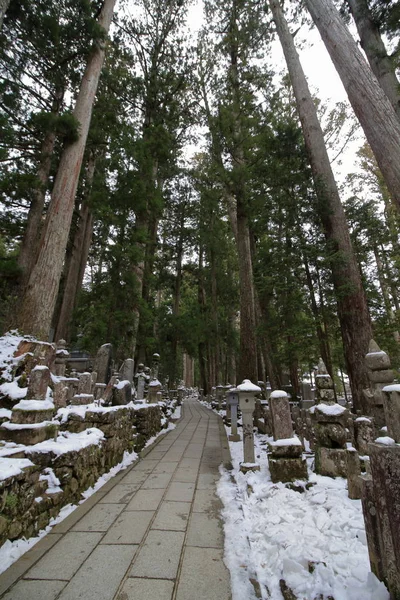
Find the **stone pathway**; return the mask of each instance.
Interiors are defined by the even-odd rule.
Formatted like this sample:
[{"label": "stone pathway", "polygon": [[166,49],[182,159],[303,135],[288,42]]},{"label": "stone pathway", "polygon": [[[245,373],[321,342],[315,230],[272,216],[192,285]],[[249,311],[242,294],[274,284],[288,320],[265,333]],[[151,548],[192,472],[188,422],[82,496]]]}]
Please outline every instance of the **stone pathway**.
[{"label": "stone pathway", "polygon": [[223,562],[223,530],[218,516],[220,502],[215,493],[219,464],[229,461],[229,450],[222,422],[217,415],[193,399],[184,402],[183,417],[174,430],[161,438],[160,442],[136,465],[118,474],[63,521],[0,577],[0,597],[4,600],[171,600],[227,600],[231,598],[229,574]]}]

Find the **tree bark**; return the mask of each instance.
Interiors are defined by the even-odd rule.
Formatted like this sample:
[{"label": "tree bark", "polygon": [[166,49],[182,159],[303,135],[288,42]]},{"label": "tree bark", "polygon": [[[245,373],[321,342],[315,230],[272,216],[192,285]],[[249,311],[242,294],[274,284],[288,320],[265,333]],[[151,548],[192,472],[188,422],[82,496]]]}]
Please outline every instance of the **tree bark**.
[{"label": "tree bark", "polygon": [[377,245],[375,243],[373,247],[378,277],[385,308],[389,324],[394,328],[393,333],[394,340],[398,343],[400,340],[400,336],[399,331],[395,330],[396,324],[396,318],[391,304],[389,291],[385,276],[384,269]]},{"label": "tree bark", "polygon": [[[177,319],[179,315],[180,311],[181,294],[182,274],[183,246],[184,227],[185,219],[185,212],[183,207],[182,210],[179,226],[179,236],[177,246],[176,267],[176,271],[173,302],[172,313],[173,319]],[[171,369],[169,378],[171,382],[179,383],[176,381],[177,375],[177,361],[178,339],[178,333],[177,328],[175,325],[172,332],[171,351],[171,364],[170,369]]]},{"label": "tree bark", "polygon": [[231,153],[232,157],[232,189],[236,202],[236,211],[237,245],[239,272],[240,298],[240,346],[238,376],[239,383],[246,378],[254,382],[258,381],[256,324],[253,269],[249,221],[249,210],[246,185],[246,163],[243,146],[243,139],[240,114],[240,97],[241,93],[239,75],[238,25],[236,19],[236,3],[234,3],[230,26],[229,36],[230,46],[229,83],[232,95],[232,136],[233,140]]},{"label": "tree bark", "polygon": [[[53,189],[51,201],[47,215],[36,263],[31,272],[19,315],[19,329],[47,341],[57,297],[74,206],[76,192],[91,118],[92,110],[105,54],[105,43],[103,41],[96,44],[88,60],[81,84],[74,111],[74,115],[80,125],[79,139],[65,148],[62,154]],[[116,0],[105,0],[97,23],[107,35],[111,22]]]},{"label": "tree bark", "polygon": [[375,156],[392,198],[400,209],[400,123],[391,103],[366,62],[362,54],[331,0],[305,0],[305,4],[309,11],[317,27],[345,88],[350,102],[359,121]]},{"label": "tree bark", "polygon": [[93,216],[88,205],[90,190],[93,181],[95,169],[95,157],[91,156],[87,167],[86,182],[88,190],[85,198],[82,203],[79,213],[79,220],[77,228],[73,237],[71,253],[65,264],[65,280],[60,309],[55,330],[55,341],[62,339],[69,341],[70,337],[70,326],[73,313],[76,306],[78,294],[81,288],[85,269],[92,239],[93,227]]},{"label": "tree bark", "polygon": [[367,0],[347,0],[349,6],[355,22],[360,39],[361,46],[366,54],[369,64],[379,83],[392,105],[399,119],[400,119],[400,85],[396,75],[394,63],[388,55],[378,27],[372,17]]},{"label": "tree bark", "polygon": [[303,255],[303,262],[306,274],[307,286],[309,290],[311,306],[311,309],[314,317],[316,330],[319,343],[320,354],[330,376],[333,378],[333,369],[329,345],[329,341],[325,331],[321,324],[321,315],[317,304],[312,277],[307,259],[305,255]]},{"label": "tree bark", "polygon": [[[41,146],[39,167],[37,174],[38,183],[33,192],[33,198],[28,212],[27,223],[22,241],[18,260],[18,264],[21,270],[21,278],[20,285],[21,291],[23,291],[29,279],[30,273],[36,261],[39,246],[46,192],[48,188],[48,183],[56,137],[55,130],[51,130],[46,133]],[[59,113],[64,94],[64,90],[57,90],[54,98],[51,112],[56,115]]]},{"label": "tree bark", "polygon": [[355,411],[363,406],[363,389],[368,386],[368,380],[365,363],[365,358],[372,332],[368,309],[356,258],[352,246],[346,219],[330,164],[321,128],[316,111],[293,40],[279,4],[278,0],[269,0],[279,36],[284,52],[295,96],[311,166],[318,204],[317,208],[324,230],[330,262],[337,304],[347,370],[351,383]]}]

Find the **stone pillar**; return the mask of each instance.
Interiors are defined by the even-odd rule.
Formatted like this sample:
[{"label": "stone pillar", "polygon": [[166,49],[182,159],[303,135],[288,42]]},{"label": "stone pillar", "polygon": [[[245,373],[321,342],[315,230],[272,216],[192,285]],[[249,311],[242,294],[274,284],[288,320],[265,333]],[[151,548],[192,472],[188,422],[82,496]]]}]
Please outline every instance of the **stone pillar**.
[{"label": "stone pillar", "polygon": [[65,377],[65,373],[67,360],[70,355],[66,348],[66,340],[61,339],[57,342],[56,349],[56,356],[54,366],[55,376]]},{"label": "stone pillar", "polygon": [[0,429],[0,439],[18,444],[33,445],[43,441],[57,436],[59,425],[55,423],[51,422],[55,412],[55,406],[52,400],[47,397],[48,388],[50,381],[50,370],[47,366],[37,365],[31,370],[26,399],[21,400],[16,404],[12,408],[11,420],[1,424]]},{"label": "stone pillar", "polygon": [[143,401],[144,399],[145,381],[145,377],[143,372],[139,372],[137,376],[137,394],[136,399],[139,401]]},{"label": "stone pillar", "polygon": [[370,389],[364,390],[365,408],[365,413],[374,418],[375,425],[378,430],[387,424],[385,416],[384,405],[384,399],[383,388],[392,383],[394,379],[394,374],[392,370],[389,356],[383,351],[379,347],[374,340],[371,340],[368,353],[365,358],[368,371],[368,375],[370,382]]},{"label": "stone pillar", "polygon": [[243,432],[243,438],[244,460],[240,467],[241,471],[245,473],[250,470],[259,470],[260,467],[255,461],[253,427],[253,414],[255,406],[255,395],[261,392],[261,387],[254,385],[250,380],[246,379],[236,388],[239,394],[239,403],[242,414]]},{"label": "stone pillar", "polygon": [[96,383],[94,389],[94,398],[97,402],[98,401],[103,398],[104,393],[106,388],[107,387],[105,383]]},{"label": "stone pillar", "polygon": [[309,408],[314,405],[314,400],[312,392],[311,384],[310,383],[306,381],[302,381],[301,386],[301,408],[305,408],[305,409]]},{"label": "stone pillar", "polygon": [[267,377],[266,384],[266,391],[265,389],[266,396],[266,400],[268,401],[270,397],[272,390],[271,384],[268,378]]},{"label": "stone pillar", "polygon": [[126,405],[130,403],[132,399],[132,387],[130,381],[125,379],[115,385],[112,401],[112,405]]},{"label": "stone pillar", "polygon": [[370,446],[370,456],[375,504],[377,513],[380,538],[380,553],[384,574],[384,580],[388,586],[391,597],[395,599],[400,598],[400,501],[400,446],[396,444],[388,445],[373,442]]},{"label": "stone pillar", "polygon": [[160,358],[160,357],[159,353],[154,353],[152,358],[151,375],[151,379],[158,380]]},{"label": "stone pillar", "polygon": [[361,499],[362,494],[361,477],[360,479],[361,471],[361,466],[359,456],[357,450],[354,448],[348,448],[346,457],[347,459],[346,464],[348,487],[348,497],[351,499]]},{"label": "stone pillar", "polygon": [[125,359],[121,367],[120,372],[120,381],[124,381],[128,380],[132,386],[133,382],[134,370],[134,360],[131,358],[127,358],[129,359]]},{"label": "stone pillar", "polygon": [[269,466],[271,475],[271,479],[274,483],[279,481],[284,482],[288,482],[300,479],[308,479],[307,466],[306,461],[302,458],[303,446],[298,437],[294,435],[289,401],[287,393],[282,390],[276,390],[271,393],[269,402],[273,433],[274,441],[268,444],[269,450]]},{"label": "stone pillar", "polygon": [[227,395],[227,404],[230,408],[231,429],[231,433],[229,436],[229,441],[237,442],[241,440],[240,436],[237,429],[237,412],[239,401],[239,397],[237,389],[231,388]]},{"label": "stone pillar", "polygon": [[53,398],[54,404],[56,409],[65,407],[67,406],[68,392],[69,388],[65,381],[62,380],[55,383],[54,382]]},{"label": "stone pillar", "polygon": [[157,395],[160,390],[161,392],[161,387],[162,387],[161,383],[156,379],[150,381],[148,388],[147,403],[152,403],[150,404],[157,403],[158,401],[158,397]]},{"label": "stone pillar", "polygon": [[362,417],[358,417],[353,421],[354,431],[354,440],[355,446],[359,454],[362,456],[368,455],[369,450],[368,449],[370,443],[374,441],[374,424],[372,418]]},{"label": "stone pillar", "polygon": [[334,477],[339,476],[346,477],[347,473],[347,459],[346,448],[347,436],[346,427],[349,413],[345,408],[336,403],[334,397],[333,382],[322,360],[320,359],[316,376],[317,396],[317,403],[314,414],[316,422],[315,430],[316,434],[315,463],[315,470],[317,474]]},{"label": "stone pillar", "polygon": [[293,438],[293,430],[291,417],[290,406],[287,393],[282,390],[276,390],[270,395],[269,405],[271,413],[272,427],[274,440]]},{"label": "stone pillar", "polygon": [[177,404],[179,407],[182,403],[184,395],[184,388],[180,386],[177,391]]},{"label": "stone pillar", "polygon": [[92,380],[91,373],[87,372],[85,372],[80,374],[79,378],[78,389],[78,394],[90,394],[92,390]]},{"label": "stone pillar", "polygon": [[393,384],[395,385],[390,385],[383,388],[384,400],[384,412],[387,425],[388,434],[396,443],[400,443],[400,384]]},{"label": "stone pillar", "polygon": [[94,368],[93,370],[97,372],[97,383],[105,383],[107,384],[110,378],[111,369],[112,353],[112,344],[108,343],[101,346],[98,351],[94,363]]}]

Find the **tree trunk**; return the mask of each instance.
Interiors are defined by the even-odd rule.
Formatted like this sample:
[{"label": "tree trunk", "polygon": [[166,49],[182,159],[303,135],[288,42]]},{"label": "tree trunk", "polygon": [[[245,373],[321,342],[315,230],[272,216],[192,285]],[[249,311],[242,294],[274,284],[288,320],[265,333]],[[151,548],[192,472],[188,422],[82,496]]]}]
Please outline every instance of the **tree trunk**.
[{"label": "tree trunk", "polygon": [[241,122],[240,98],[241,94],[238,61],[239,56],[238,43],[238,32],[236,18],[236,5],[234,2],[229,34],[230,48],[229,83],[232,95],[232,136],[233,140],[232,149],[232,190],[236,200],[237,230],[237,245],[239,272],[240,300],[240,346],[238,376],[239,383],[246,378],[254,382],[258,381],[257,362],[257,349],[256,326],[253,270],[249,221],[249,212],[246,179],[246,163],[243,146],[243,138]]},{"label": "tree trunk", "polygon": [[[96,44],[88,60],[81,84],[74,111],[74,116],[80,124],[80,132],[79,139],[65,148],[62,154],[53,189],[52,197],[42,235],[37,261],[31,273],[19,315],[19,326],[22,331],[47,340],[55,307],[74,206],[76,192],[91,118],[92,110],[105,53],[105,44],[103,41]],[[111,22],[116,0],[105,0],[97,23],[107,35]]]},{"label": "tree trunk", "polygon": [[397,78],[393,61],[388,55],[378,27],[372,17],[367,0],[347,0],[349,6],[355,22],[360,39],[361,46],[366,54],[369,64],[379,83],[392,105],[399,119],[400,119],[400,86]]},{"label": "tree trunk", "polygon": [[1,31],[5,14],[10,4],[10,0],[0,0],[0,31]]},{"label": "tree trunk", "polygon": [[355,411],[363,406],[363,389],[369,386],[365,363],[365,357],[372,334],[367,304],[357,263],[352,246],[346,219],[330,164],[324,141],[323,134],[306,80],[292,37],[277,0],[269,0],[279,36],[284,52],[296,100],[312,171],[318,203],[317,209],[324,229],[335,291],[347,370],[351,383]]},{"label": "tree trunk", "polygon": [[[205,396],[210,393],[209,376],[209,370],[206,357],[207,355],[207,347],[205,341],[200,341],[198,346],[199,358],[199,364],[201,385],[203,388]],[[198,301],[200,309],[200,314],[202,318],[206,318],[206,296],[204,287],[203,270],[203,248],[201,244],[199,246],[199,265],[198,288]]]},{"label": "tree trunk", "polygon": [[[389,291],[385,276],[384,269],[381,258],[379,252],[378,248],[374,243],[373,248],[375,259],[377,269],[378,279],[380,286],[388,321],[391,326],[395,328],[396,326],[396,318],[391,304]],[[396,342],[400,342],[400,335],[398,330],[394,329],[393,332],[393,336]]]},{"label": "tree trunk", "polygon": [[400,123],[392,106],[365,60],[362,54],[331,0],[305,0],[305,4],[309,11],[317,27],[346,90],[349,100],[360,123],[377,161],[390,193],[400,209]]},{"label": "tree trunk", "polygon": [[[23,291],[29,279],[30,273],[36,261],[39,246],[46,192],[48,188],[48,183],[56,137],[55,130],[51,130],[46,133],[41,146],[39,169],[37,173],[38,184],[33,191],[33,197],[28,214],[26,227],[22,241],[18,260],[18,264],[22,272],[20,286]],[[61,89],[56,91],[51,113],[58,116],[65,90]]]},{"label": "tree trunk", "polygon": [[90,191],[94,176],[95,168],[95,157],[91,156],[88,164],[86,177],[87,193],[85,198],[82,203],[79,213],[79,220],[77,228],[73,237],[72,246],[69,258],[65,264],[65,279],[60,310],[57,320],[54,338],[56,342],[60,339],[70,340],[70,325],[74,310],[76,306],[78,294],[81,288],[85,269],[89,253],[92,238],[93,228],[93,217],[88,205]]},{"label": "tree trunk", "polygon": [[303,255],[303,260],[310,297],[311,305],[311,309],[314,317],[319,346],[320,354],[330,376],[333,378],[333,368],[331,358],[328,338],[321,324],[321,315],[317,303],[311,274],[307,259],[305,255]]},{"label": "tree trunk", "polygon": [[[183,242],[185,217],[184,208],[181,214],[179,236],[177,246],[176,271],[172,312],[172,316],[175,321],[179,317],[180,309],[182,276]],[[178,338],[178,331],[176,326],[173,327],[171,346],[171,369],[169,378],[171,382],[176,382],[177,370],[177,360]]]}]

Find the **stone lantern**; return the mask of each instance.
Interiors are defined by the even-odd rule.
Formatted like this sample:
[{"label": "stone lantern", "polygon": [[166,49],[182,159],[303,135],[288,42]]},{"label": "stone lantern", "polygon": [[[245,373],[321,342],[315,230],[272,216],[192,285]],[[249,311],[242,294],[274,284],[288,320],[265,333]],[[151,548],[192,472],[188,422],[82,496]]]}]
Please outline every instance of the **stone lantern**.
[{"label": "stone lantern", "polygon": [[250,470],[258,470],[261,468],[255,462],[253,426],[253,415],[256,400],[255,397],[261,390],[260,386],[254,385],[250,380],[246,379],[237,388],[239,395],[239,406],[242,413],[243,431],[244,460],[241,466],[241,471],[245,473]]},{"label": "stone lantern", "polygon": [[230,388],[227,394],[227,407],[230,406],[231,418],[231,433],[229,436],[229,441],[235,442],[242,440],[237,430],[237,410],[239,402],[239,396],[238,392],[236,388]]}]

